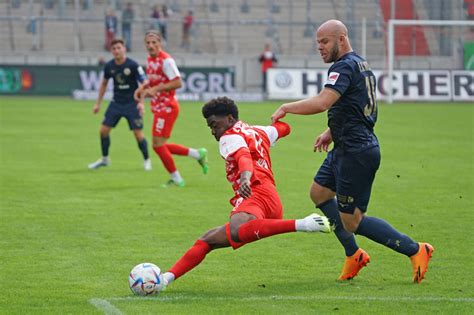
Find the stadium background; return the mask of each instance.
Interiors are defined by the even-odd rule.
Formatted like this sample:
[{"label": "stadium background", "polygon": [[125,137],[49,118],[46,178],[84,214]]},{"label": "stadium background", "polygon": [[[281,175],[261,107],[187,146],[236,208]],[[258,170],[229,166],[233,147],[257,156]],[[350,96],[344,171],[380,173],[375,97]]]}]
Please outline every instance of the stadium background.
[{"label": "stadium background", "polygon": [[[471,0],[397,0],[291,1],[257,0],[253,1],[181,0],[141,0],[134,2],[135,18],[132,24],[132,50],[128,55],[143,64],[147,58],[143,45],[143,34],[148,29],[158,27],[150,17],[152,6],[165,4],[173,12],[167,20],[168,37],[165,47],[175,58],[179,67],[191,74],[196,71],[182,91],[181,99],[203,99],[202,93],[211,92],[206,98],[222,92],[237,92],[236,99],[261,100],[261,74],[258,59],[265,43],[270,43],[279,60],[278,69],[326,69],[315,50],[314,30],[317,25],[330,18],[342,19],[348,27],[353,48],[368,59],[373,69],[387,72],[387,20],[394,19],[470,21],[473,17],[473,5]],[[0,5],[0,94],[31,93],[72,95],[72,90],[90,92],[87,88],[94,88],[94,73],[80,74],[80,71],[101,70],[96,67],[99,58],[110,59],[110,54],[104,50],[104,17],[107,10],[113,10],[119,19],[117,35],[121,36],[121,13],[128,1],[118,0],[1,0]],[[472,27],[441,27],[399,26],[395,32],[395,70],[408,71],[410,76],[424,75],[431,70],[472,70],[474,66],[474,33]],[[194,12],[190,46],[185,48],[181,47],[182,20],[188,9]],[[60,84],[70,80],[62,71],[49,67],[36,69],[36,65],[61,66],[76,66],[69,75],[76,81],[82,78],[81,85],[70,87]],[[55,91],[42,86],[47,76],[59,79]],[[460,100],[468,100],[473,96],[471,88]],[[270,88],[270,98],[282,98],[282,93],[273,95]],[[417,96],[398,98],[402,100],[418,100]],[[76,97],[94,97],[89,93],[82,93]],[[275,86],[277,73],[268,82]],[[472,73],[468,73],[467,81],[472,85]],[[421,100],[430,100],[431,95],[427,93]],[[288,98],[299,98],[299,93]],[[379,90],[379,96],[383,97],[383,90]],[[205,67],[200,72],[197,67]],[[448,75],[448,81],[454,80]]]}]

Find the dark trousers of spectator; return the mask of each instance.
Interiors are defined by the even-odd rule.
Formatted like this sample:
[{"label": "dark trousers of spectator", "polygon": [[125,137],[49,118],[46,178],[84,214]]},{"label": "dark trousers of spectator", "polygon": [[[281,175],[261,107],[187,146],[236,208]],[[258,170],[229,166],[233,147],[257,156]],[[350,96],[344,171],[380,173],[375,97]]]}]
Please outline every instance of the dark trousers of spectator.
[{"label": "dark trousers of spectator", "polygon": [[132,32],[131,25],[128,25],[126,24],[122,26],[122,34],[123,38],[125,41],[127,51],[131,51],[132,37]]},{"label": "dark trousers of spectator", "polygon": [[263,78],[262,86],[262,90],[265,94],[267,91],[267,72],[265,71],[266,72],[262,72]]},{"label": "dark trousers of spectator", "polygon": [[112,41],[115,37],[115,32],[111,31],[106,31],[105,34],[105,44],[104,46],[105,50],[110,51],[111,47],[111,43]]}]

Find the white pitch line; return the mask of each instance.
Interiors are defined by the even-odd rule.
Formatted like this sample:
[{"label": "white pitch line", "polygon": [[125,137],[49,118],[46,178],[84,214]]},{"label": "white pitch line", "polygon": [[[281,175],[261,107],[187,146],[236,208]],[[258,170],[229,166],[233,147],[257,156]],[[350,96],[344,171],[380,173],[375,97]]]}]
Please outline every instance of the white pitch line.
[{"label": "white pitch line", "polygon": [[117,308],[105,299],[102,299],[94,298],[89,300],[89,303],[96,307],[99,311],[100,310],[104,312],[104,314],[111,315],[122,315],[122,312]]},{"label": "white pitch line", "polygon": [[237,297],[211,297],[176,295],[172,296],[168,295],[163,296],[143,297],[137,297],[133,296],[127,297],[122,297],[108,298],[109,301],[117,301],[138,300],[143,299],[161,301],[180,301],[178,300],[187,301],[230,301],[228,300],[248,301],[285,300],[333,300],[356,301],[378,301],[401,302],[455,302],[474,303],[474,297],[460,298],[438,297],[434,296],[430,297],[405,297],[361,296],[282,296],[278,295],[272,296]]}]

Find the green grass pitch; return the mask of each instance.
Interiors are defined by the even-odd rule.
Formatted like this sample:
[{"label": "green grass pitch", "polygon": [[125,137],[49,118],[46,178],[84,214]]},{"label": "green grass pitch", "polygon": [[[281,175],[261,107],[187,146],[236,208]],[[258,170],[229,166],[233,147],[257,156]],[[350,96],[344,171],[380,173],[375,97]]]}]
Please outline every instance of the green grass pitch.
[{"label": "green grass pitch", "polygon": [[[411,266],[409,259],[361,237],[357,237],[360,246],[370,253],[372,261],[355,280],[342,283],[336,282],[344,257],[344,252],[333,235],[295,233],[268,238],[237,250],[223,249],[210,253],[201,265],[177,281],[159,296],[148,298],[134,297],[128,287],[128,273],[135,264],[151,261],[166,270],[207,230],[226,222],[230,209],[231,186],[226,182],[223,160],[219,157],[217,145],[200,113],[201,104],[184,102],[171,141],[195,147],[208,147],[210,156],[210,173],[204,177],[196,161],[177,156],[176,163],[187,183],[186,189],[163,189],[158,187],[169,178],[152,150],[153,172],[145,172],[137,145],[125,121],[121,121],[111,136],[111,166],[97,171],[88,170],[86,166],[100,156],[98,130],[106,104],[99,115],[94,116],[91,111],[93,103],[60,98],[6,97],[0,99],[1,200],[0,241],[0,313],[87,314],[174,314],[329,313],[374,314],[427,313],[468,314],[474,309],[473,260],[473,129],[474,105],[448,103],[380,105],[376,131],[382,147],[382,163],[375,182],[368,214],[385,219],[401,231],[420,241],[429,241],[436,249],[426,278],[421,285],[411,284]],[[315,211],[307,194],[312,178],[326,154],[311,152],[314,139],[326,126],[326,114],[318,116],[292,116],[285,118],[292,126],[292,134],[273,149],[273,168],[287,218],[299,218]],[[240,104],[241,119],[253,124],[266,124],[279,103],[266,102],[258,104]],[[147,111],[145,131],[149,141],[151,116]]]}]

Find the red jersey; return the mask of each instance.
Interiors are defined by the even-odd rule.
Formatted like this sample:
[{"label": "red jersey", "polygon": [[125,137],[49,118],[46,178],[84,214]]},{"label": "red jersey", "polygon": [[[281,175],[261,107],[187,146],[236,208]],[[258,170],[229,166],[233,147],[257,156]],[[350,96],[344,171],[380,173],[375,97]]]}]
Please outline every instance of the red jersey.
[{"label": "red jersey", "polygon": [[[147,63],[146,72],[150,83],[150,87],[156,86],[162,83],[167,83],[181,76],[173,58],[167,53],[161,50],[159,54],[155,57],[148,56]],[[179,104],[177,100],[175,90],[159,92],[151,99],[151,107],[154,114],[162,111],[166,111],[168,112],[176,108],[179,108]]]},{"label": "red jersey", "polygon": [[240,184],[240,171],[238,167],[238,163],[233,156],[240,148],[247,148],[250,152],[254,169],[251,180],[251,187],[257,184],[266,182],[275,185],[273,174],[271,167],[271,161],[269,153],[270,147],[277,141],[279,137],[277,129],[272,126],[251,126],[239,120],[234,126],[226,131],[221,137],[219,141],[219,148],[221,156],[226,160],[226,174],[228,180],[232,185],[235,195],[229,202],[235,207],[235,201],[240,198],[238,191]]}]

